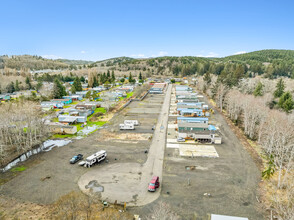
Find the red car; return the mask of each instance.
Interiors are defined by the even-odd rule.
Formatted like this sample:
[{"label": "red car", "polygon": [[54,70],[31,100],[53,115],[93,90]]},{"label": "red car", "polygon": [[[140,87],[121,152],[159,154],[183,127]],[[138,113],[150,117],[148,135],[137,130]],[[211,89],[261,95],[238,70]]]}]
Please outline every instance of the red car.
[{"label": "red car", "polygon": [[160,185],[159,178],[158,176],[153,176],[148,186],[148,191],[153,192],[157,191],[156,190],[157,187],[158,189]]}]

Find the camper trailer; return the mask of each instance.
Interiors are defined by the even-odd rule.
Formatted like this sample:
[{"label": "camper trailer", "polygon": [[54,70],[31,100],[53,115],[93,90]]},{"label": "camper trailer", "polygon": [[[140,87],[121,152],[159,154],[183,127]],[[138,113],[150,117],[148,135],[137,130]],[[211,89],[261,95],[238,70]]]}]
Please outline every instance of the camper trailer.
[{"label": "camper trailer", "polygon": [[99,151],[92,155],[86,158],[86,160],[79,163],[79,165],[86,167],[88,167],[88,168],[97,163],[98,163],[106,158],[107,154],[105,150],[100,150],[102,151]]},{"label": "camper trailer", "polygon": [[120,129],[121,130],[134,130],[135,129],[134,124],[121,124],[119,125]]}]

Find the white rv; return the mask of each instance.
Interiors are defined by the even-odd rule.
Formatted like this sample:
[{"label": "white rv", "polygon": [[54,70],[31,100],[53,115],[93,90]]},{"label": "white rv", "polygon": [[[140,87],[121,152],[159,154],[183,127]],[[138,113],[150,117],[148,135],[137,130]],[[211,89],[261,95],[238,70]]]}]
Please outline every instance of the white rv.
[{"label": "white rv", "polygon": [[98,163],[106,158],[107,154],[105,150],[100,150],[102,151],[99,151],[92,155],[86,158],[86,160],[79,163],[79,165],[86,167],[90,167],[96,163]]},{"label": "white rv", "polygon": [[133,124],[134,126],[138,126],[139,124],[138,120],[124,120],[124,124]]},{"label": "white rv", "polygon": [[135,129],[134,124],[121,124],[119,125],[120,129],[121,130],[134,130]]}]

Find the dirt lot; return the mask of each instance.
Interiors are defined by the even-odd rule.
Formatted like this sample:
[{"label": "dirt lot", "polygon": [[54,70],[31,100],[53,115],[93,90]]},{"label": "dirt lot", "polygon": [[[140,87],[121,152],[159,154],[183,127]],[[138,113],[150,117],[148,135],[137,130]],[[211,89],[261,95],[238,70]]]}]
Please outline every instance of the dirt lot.
[{"label": "dirt lot", "polygon": [[[76,140],[66,146],[58,148],[54,148],[49,152],[39,154],[29,159],[24,165],[30,161],[36,159],[40,162],[24,171],[19,175],[0,187],[0,194],[19,199],[22,201],[28,201],[43,204],[48,204],[56,201],[59,197],[72,191],[79,190],[77,183],[80,177],[90,169],[74,165],[69,164],[69,159],[76,154],[81,153],[85,156],[90,155],[102,149],[106,150],[108,154],[108,164],[104,162],[96,166],[91,168],[91,170],[99,169],[104,166],[114,163],[137,163],[142,164],[147,160],[147,155],[143,152],[149,148],[151,142],[148,137],[153,135],[152,127],[156,124],[159,115],[158,113],[129,113],[133,109],[148,109],[151,102],[155,112],[160,112],[164,95],[149,95],[142,101],[135,101],[119,113],[114,116],[109,123],[104,126],[105,128],[98,131],[84,139]],[[138,119],[141,125],[133,131],[118,131],[118,124],[123,122],[126,119]],[[123,139],[127,134],[132,138]],[[0,174],[0,178],[4,178],[4,174]],[[107,134],[111,133],[110,138]]]},{"label": "dirt lot", "polygon": [[[263,218],[259,209],[256,197],[258,185],[260,178],[260,173],[258,169],[247,151],[243,147],[222,116],[216,111],[212,117],[212,121],[220,128],[223,144],[214,146],[220,158],[194,157],[179,157],[178,149],[166,148],[165,155],[161,196],[157,201],[141,208],[133,208],[132,211],[143,215],[157,205],[159,201],[163,201],[171,205],[174,211],[180,215],[183,219],[207,219],[207,214],[211,213],[243,217],[247,217],[251,220],[258,220]],[[175,138],[174,128],[168,130],[170,138]],[[170,124],[174,121],[176,117],[169,117]],[[208,103],[205,97],[204,102]]]},{"label": "dirt lot", "polygon": [[[160,110],[160,114],[148,153],[148,158],[144,164],[136,163],[117,163],[109,165],[103,169],[95,170],[93,169],[82,176],[78,182],[80,189],[87,193],[96,190],[103,188],[100,193],[102,199],[113,203],[116,201],[121,204],[127,203],[128,206],[142,206],[150,203],[156,200],[160,195],[160,188],[154,193],[149,193],[147,190],[148,183],[154,175],[162,179],[162,173],[167,126],[169,106],[170,101],[171,85],[167,90],[163,105]],[[125,131],[120,131],[124,133],[118,135],[118,137],[124,137],[129,136],[128,141],[134,137],[139,136],[132,133],[125,133]],[[163,96],[161,95],[156,97]]]}]

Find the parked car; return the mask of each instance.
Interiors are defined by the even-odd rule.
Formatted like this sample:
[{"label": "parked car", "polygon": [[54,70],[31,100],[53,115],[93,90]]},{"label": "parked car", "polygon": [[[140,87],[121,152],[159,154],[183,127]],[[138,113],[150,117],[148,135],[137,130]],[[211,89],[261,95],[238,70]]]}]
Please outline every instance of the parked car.
[{"label": "parked car", "polygon": [[83,159],[83,155],[82,154],[78,154],[78,155],[73,156],[70,161],[71,164],[74,164],[78,161]]},{"label": "parked car", "polygon": [[177,140],[177,142],[185,142],[185,139],[181,137],[178,137]]},{"label": "parked car", "polygon": [[153,176],[149,184],[148,185],[148,191],[153,192],[157,191],[156,190],[157,187],[158,189],[160,185],[159,181],[159,177],[157,176]]}]

